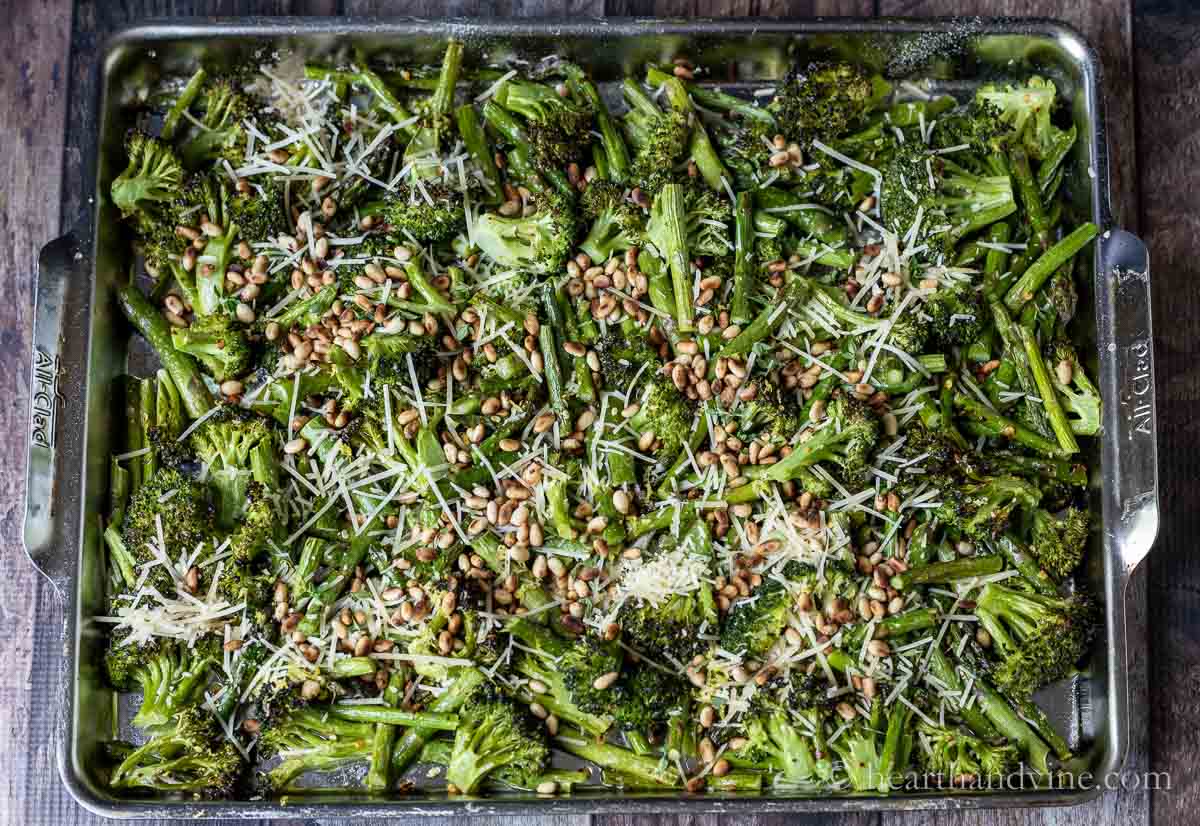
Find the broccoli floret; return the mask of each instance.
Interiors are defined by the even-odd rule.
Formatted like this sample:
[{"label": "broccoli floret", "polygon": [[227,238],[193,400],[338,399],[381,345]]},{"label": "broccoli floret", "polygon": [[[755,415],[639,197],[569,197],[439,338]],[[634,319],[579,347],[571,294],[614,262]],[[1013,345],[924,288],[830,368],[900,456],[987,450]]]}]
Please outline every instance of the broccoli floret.
[{"label": "broccoli floret", "polygon": [[911,718],[911,713],[906,705],[896,701],[885,713],[881,700],[875,699],[870,717],[856,716],[831,746],[841,759],[843,769],[854,791],[869,791],[887,794],[895,787],[896,773],[905,769],[907,762],[901,752],[907,752],[903,742],[906,734],[904,730]]},{"label": "broccoli floret", "polygon": [[685,706],[688,696],[688,686],[674,675],[665,673],[657,668],[642,664],[626,670],[615,688],[615,697],[612,707],[612,714],[623,730],[648,733],[664,725]]},{"label": "broccoli floret", "polygon": [[1034,512],[1030,548],[1043,568],[1057,580],[1061,581],[1077,568],[1085,552],[1089,531],[1089,512],[1072,506],[1060,515],[1056,516],[1040,509]]},{"label": "broccoli floret", "polygon": [[253,241],[257,241],[276,238],[279,234],[289,232],[289,220],[285,210],[285,196],[283,184],[277,179],[263,179],[261,184],[244,193],[236,193],[228,200],[228,218],[237,226],[241,237]]},{"label": "broccoli floret", "polygon": [[209,417],[190,437],[190,445],[198,457],[208,466],[210,482],[217,495],[217,523],[227,529],[238,523],[247,505],[247,488],[252,480],[265,484],[269,479],[256,477],[256,469],[262,470],[262,464],[252,461],[256,451],[264,442],[268,448],[273,444],[273,435],[269,420],[235,405],[225,405],[221,411]]},{"label": "broccoli floret", "polygon": [[929,327],[931,342],[939,351],[955,347],[967,347],[976,342],[986,328],[988,315],[981,293],[967,285],[960,284],[948,289],[941,289],[928,298],[923,309],[930,318]]},{"label": "broccoli floret", "polygon": [[556,273],[563,267],[573,248],[576,234],[576,222],[574,206],[562,194],[537,195],[532,202],[533,212],[527,216],[507,218],[496,213],[486,213],[478,218],[475,228],[475,240],[480,249],[499,265],[519,270],[528,270],[542,275]]},{"label": "broccoli floret", "polygon": [[171,335],[175,348],[196,358],[210,375],[219,382],[242,376],[250,370],[253,364],[253,355],[245,333],[230,317],[220,313],[213,315],[196,317],[188,327],[173,327]]},{"label": "broccoli floret", "polygon": [[493,97],[499,105],[524,119],[531,158],[537,169],[560,169],[569,163],[581,160],[592,141],[591,131],[593,115],[588,107],[544,84],[516,79],[510,79],[500,86]]},{"label": "broccoli floret", "polygon": [[615,693],[612,689],[622,664],[622,649],[614,642],[602,641],[591,635],[583,635],[571,641],[558,637],[545,626],[528,622],[514,622],[509,625],[509,632],[537,654],[546,666],[557,673],[573,706],[590,715],[607,715],[614,700]]},{"label": "broccoli floret", "polygon": [[237,748],[225,738],[217,722],[209,712],[193,707],[181,711],[172,718],[171,724],[148,742],[132,751],[113,772],[110,783],[116,789],[148,789],[160,792],[190,794],[205,798],[218,799],[231,797],[235,792],[245,764]]},{"label": "broccoli floret", "polygon": [[658,365],[658,355],[650,346],[643,331],[633,327],[627,329],[623,326],[609,325],[607,331],[596,340],[593,346],[600,360],[600,374],[605,382],[605,386],[611,389],[624,391],[640,372],[644,375]]},{"label": "broccoli floret", "polygon": [[188,169],[196,169],[224,158],[232,163],[239,163],[244,159],[246,138],[244,120],[252,114],[253,108],[248,98],[240,91],[236,79],[222,78],[212,82],[206,89],[202,97],[203,111],[197,133],[181,147],[183,160]]},{"label": "broccoli floret", "polygon": [[1088,377],[1072,345],[1068,341],[1061,340],[1054,343],[1047,361],[1051,378],[1063,406],[1069,414],[1068,418],[1073,434],[1093,436],[1101,431],[1102,401],[1098,390]]},{"label": "broccoli floret", "polygon": [[741,722],[746,745],[730,754],[736,764],[773,771],[777,776],[776,783],[809,785],[829,781],[833,775],[833,765],[824,729],[826,718],[824,710],[818,707],[786,709],[779,707],[770,707],[752,713]]},{"label": "broccoli floret", "polygon": [[943,523],[975,539],[991,539],[1003,532],[1009,523],[1014,511],[1018,509],[1032,510],[1040,503],[1041,493],[1036,486],[1020,478],[1009,476],[1000,476],[979,483],[962,485],[952,480],[940,486],[944,501],[935,512],[935,516]]},{"label": "broccoli floret", "polygon": [[886,316],[873,316],[856,310],[846,304],[834,288],[813,283],[808,304],[800,309],[809,316],[814,324],[828,328],[828,316],[848,331],[876,334],[886,328],[888,343],[910,354],[920,354],[928,341],[929,333],[928,324],[917,318],[915,313],[908,313],[896,319]]},{"label": "broccoli floret", "polygon": [[983,628],[991,635],[993,646],[1003,660],[992,673],[997,687],[1019,698],[1026,698],[1037,688],[1068,675],[1086,652],[1096,630],[1095,606],[1091,599],[1083,594],[1055,597],[1015,590],[996,583],[988,583],[976,600],[976,613]]},{"label": "broccoli floret", "polygon": [[685,188],[686,230],[687,247],[689,256],[725,256],[733,250],[732,235],[733,219],[730,203],[715,191],[700,183],[692,183]]},{"label": "broccoli floret", "polygon": [[867,479],[872,457],[879,442],[881,430],[878,418],[870,408],[845,396],[832,400],[827,409],[827,421],[820,429],[811,431],[809,437],[795,446],[790,454],[777,463],[767,466],[761,475],[765,478],[780,482],[796,478],[802,469],[819,463],[850,487],[856,490]]},{"label": "broccoli floret", "polygon": [[676,178],[676,168],[681,160],[687,156],[691,127],[687,113],[674,109],[665,111],[659,108],[636,81],[627,78],[623,86],[625,97],[631,108],[623,120],[625,131],[635,153],[631,169],[631,181],[651,198]]},{"label": "broccoli floret", "polygon": [[1002,142],[1008,132],[1008,127],[1001,118],[1001,111],[991,103],[974,98],[969,104],[939,117],[933,125],[929,142],[932,149],[945,150],[967,146],[967,151],[958,149],[965,164],[977,171],[988,168],[986,159],[1003,151]]},{"label": "broccoli floret", "polygon": [[626,422],[629,427],[643,436],[648,432],[654,433],[654,437],[650,451],[662,465],[669,466],[680,453],[692,433],[695,422],[695,407],[674,385],[666,375],[659,373],[654,375],[643,395],[638,412]]},{"label": "broccoli floret", "polygon": [[[700,518],[682,526],[680,537],[668,535],[659,538],[642,556],[641,562],[623,567],[621,579],[643,576],[642,568],[656,569],[664,578],[675,576],[678,569],[685,566],[699,575],[691,588],[657,598],[628,597],[618,612],[618,621],[623,633],[635,649],[644,652],[653,659],[668,658],[679,663],[685,663],[708,646],[699,633],[702,625],[715,629],[718,619],[713,594],[708,578],[713,561],[712,541],[707,524]],[[698,571],[705,571],[701,578]]]},{"label": "broccoli floret", "polygon": [[1013,136],[1019,138],[1026,133],[1027,126],[1038,145],[1050,139],[1050,115],[1055,102],[1056,90],[1053,82],[1034,75],[1025,84],[1000,86],[996,84],[986,84],[976,91],[976,101],[995,107],[1000,121],[1007,126]]},{"label": "broccoli floret", "polygon": [[987,742],[960,727],[935,725],[928,721],[923,720],[918,723],[916,735],[923,745],[913,750],[927,772],[944,778],[954,785],[962,785],[983,778],[1005,777],[1019,763],[1020,754],[1016,747],[1007,742],[996,744]]},{"label": "broccoli floret", "polygon": [[769,578],[754,592],[751,598],[737,601],[727,614],[721,627],[720,644],[722,649],[741,654],[744,658],[761,659],[779,639],[788,623],[793,601],[793,594],[779,579]]},{"label": "broccoli floret", "polygon": [[276,795],[286,790],[298,776],[311,771],[331,771],[350,764],[362,762],[370,752],[375,728],[372,724],[343,720],[329,713],[328,709],[317,707],[300,707],[273,714],[263,727],[259,743],[259,753],[264,757],[279,756],[283,761],[260,777],[261,791],[268,796]]},{"label": "broccoli floret", "polygon": [[588,234],[578,246],[595,262],[606,262],[612,255],[644,242],[644,230],[642,212],[625,198],[624,189],[620,184],[605,180],[597,180],[590,183],[580,199],[580,208],[582,216],[591,222]]},{"label": "broccoli floret", "polygon": [[193,649],[173,640],[157,639],[139,644],[128,643],[124,637],[115,635],[110,640],[104,659],[105,672],[110,683],[120,691],[141,690],[143,695],[141,706],[131,722],[138,728],[154,730],[167,725],[177,713],[196,704],[202,699],[211,668],[220,662],[219,647],[214,645],[211,638],[202,639]]},{"label": "broccoli floret", "polygon": [[803,68],[793,67],[778,87],[767,109],[788,139],[809,141],[813,138],[839,137],[860,122],[879,100],[873,80],[862,68],[846,63],[814,62]]},{"label": "broccoli floret", "polygon": [[915,244],[928,244],[927,257],[934,258],[947,252],[962,237],[1011,215],[1017,209],[1011,181],[1007,175],[982,175],[967,169],[944,155],[933,155],[920,142],[909,142],[898,149],[883,174],[880,205],[885,225],[900,236],[909,236]]},{"label": "broccoli floret", "polygon": [[[713,137],[719,148],[723,159],[733,175],[733,183],[739,190],[756,189],[769,177],[774,175],[776,182],[789,183],[801,173],[790,165],[771,167],[770,158],[776,152],[771,141],[779,129],[773,124],[757,119],[743,119],[737,122],[727,121],[718,124],[713,130]],[[762,260],[774,260],[769,257]]]},{"label": "broccoli floret", "polygon": [[380,216],[397,242],[408,243],[414,240],[422,244],[443,242],[462,232],[465,226],[465,213],[462,193],[437,182],[424,182],[420,188],[401,183],[384,201],[365,206],[360,212]]},{"label": "broccoli floret", "polygon": [[461,794],[476,794],[487,777],[492,776],[516,786],[526,788],[545,770],[549,755],[545,731],[538,721],[527,711],[489,686],[484,686],[463,706],[445,779]]},{"label": "broccoli floret", "polygon": [[214,173],[196,175],[186,186],[180,198],[180,206],[187,208],[199,207],[199,221],[206,229],[207,241],[195,274],[194,285],[195,298],[193,305],[196,312],[201,315],[232,312],[231,300],[225,293],[225,275],[233,261],[239,230],[234,220],[227,177]]},{"label": "broccoli floret", "polygon": [[793,592],[808,595],[815,608],[827,614],[835,613],[833,605],[836,600],[849,600],[857,595],[858,587],[853,570],[838,560],[830,557],[820,569],[808,564],[791,561],[784,568],[783,575],[790,581]]},{"label": "broccoli floret", "polygon": [[126,218],[135,218],[147,225],[163,220],[163,213],[174,213],[170,206],[177,197],[184,178],[184,170],[173,149],[164,142],[140,132],[131,132],[126,139],[125,147],[128,163],[125,169],[113,182],[111,188],[112,200]]},{"label": "broccoli floret", "polygon": [[614,693],[611,688],[622,664],[622,650],[616,643],[599,640],[591,634],[578,637],[560,656],[554,666],[562,673],[564,685],[567,689],[574,704],[583,711],[593,714],[607,714],[611,709]]},{"label": "broccoli floret", "polygon": [[695,307],[692,295],[692,268],[688,242],[689,223],[687,205],[687,189],[681,184],[666,184],[652,203],[650,216],[646,228],[646,238],[669,270],[677,326],[681,332],[691,331],[694,326]]},{"label": "broccoli floret", "polygon": [[739,434],[756,434],[760,437],[775,443],[789,442],[805,424],[801,406],[796,400],[794,394],[783,389],[774,378],[765,378],[756,382],[757,393],[753,399],[739,402],[732,412],[737,421]]},{"label": "broccoli floret", "polygon": [[[158,548],[171,559],[193,551],[202,543],[212,541],[214,534],[214,511],[208,499],[206,486],[184,475],[174,468],[162,467],[141,486],[131,498],[121,531],[122,541],[137,565],[159,562],[160,556],[152,548]],[[174,592],[173,577],[164,567],[156,565],[152,570],[148,581],[168,595]],[[160,549],[160,536],[164,547]]]}]

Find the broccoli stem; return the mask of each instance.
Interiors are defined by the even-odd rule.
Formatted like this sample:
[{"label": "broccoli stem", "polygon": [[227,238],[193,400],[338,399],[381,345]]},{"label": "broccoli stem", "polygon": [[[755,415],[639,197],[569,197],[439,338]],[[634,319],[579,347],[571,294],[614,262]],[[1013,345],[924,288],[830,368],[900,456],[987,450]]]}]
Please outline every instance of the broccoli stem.
[{"label": "broccoli stem", "polygon": [[710,774],[705,778],[706,788],[712,791],[727,791],[738,792],[761,791],[764,781],[764,775],[758,772],[746,771],[734,771],[720,777]]},{"label": "broccoli stem", "polygon": [[[1041,395],[1019,326],[1010,317],[1004,304],[995,300],[990,305],[994,322],[1004,344],[1004,355],[1015,371],[1022,391],[1029,395]],[[1030,421],[1041,435],[1049,435],[1051,431],[1047,408],[1031,401],[1027,405]]]},{"label": "broccoli stem", "polygon": [[193,75],[173,103],[164,118],[160,134],[161,140],[166,141],[172,141],[184,113],[188,110],[199,94],[207,78],[206,71],[201,67]]},{"label": "broccoli stem", "polygon": [[[722,91],[691,84],[684,85],[693,100],[704,108],[716,111],[735,114],[774,127],[776,123],[775,119],[768,111],[740,98]],[[660,69],[653,69],[654,77],[664,77],[668,76]],[[653,82],[648,75],[648,81]]]},{"label": "broccoli stem", "polygon": [[1037,592],[1046,596],[1056,596],[1057,588],[1047,572],[1042,569],[1037,560],[1026,545],[1014,536],[1010,534],[1005,534],[995,539],[992,544],[1013,567],[1017,569],[1027,582],[1031,584]]},{"label": "broccoli stem", "polygon": [[831,246],[837,246],[847,242],[847,227],[833,218],[824,208],[813,204],[800,195],[773,187],[755,191],[755,201],[758,208],[764,210],[769,214],[779,217],[796,227],[803,233]]},{"label": "broccoli stem", "polygon": [[688,257],[685,226],[686,214],[684,191],[680,184],[667,184],[661,191],[653,204],[651,223],[658,223],[662,233],[655,239],[663,244],[659,252],[666,261],[670,270],[676,325],[681,332],[693,331],[695,310],[693,301],[691,269]]},{"label": "broccoli stem", "polygon": [[535,170],[529,155],[529,138],[513,115],[493,100],[489,100],[482,109],[483,119],[512,146],[506,153],[509,168],[515,177],[533,191],[544,191],[546,187],[541,176],[548,178],[551,185],[561,193],[573,197],[576,192],[560,169],[551,169]]},{"label": "broccoli stem", "polygon": [[956,393],[953,400],[954,406],[971,419],[978,432],[988,437],[999,437],[1014,441],[1049,457],[1056,457],[1060,455],[1060,449],[1058,444],[1007,418],[991,410],[980,402],[962,393]]},{"label": "broccoli stem", "polygon": [[143,446],[151,450],[135,461],[141,463],[144,478],[148,479],[153,476],[158,466],[158,454],[153,448],[151,440],[151,431],[158,426],[157,417],[157,381],[150,379],[139,379],[138,383],[140,399],[139,404],[139,411],[143,441]]},{"label": "broccoli stem", "polygon": [[157,312],[141,292],[134,285],[126,285],[118,290],[118,300],[125,315],[142,336],[147,340],[172,378],[178,390],[185,409],[191,418],[199,418],[213,406],[213,399],[194,360],[190,356],[176,351],[171,340],[170,326],[161,313]]},{"label": "broccoli stem", "polygon": [[181,406],[181,399],[177,388],[169,373],[164,369],[156,370],[155,415],[155,425],[160,439],[169,439],[176,438],[184,430]]},{"label": "broccoli stem", "polygon": [[993,464],[1006,473],[1023,476],[1038,476],[1080,487],[1085,486],[1088,478],[1085,465],[1067,461],[1017,455],[999,455],[992,459]]},{"label": "broccoli stem", "polygon": [[[951,662],[939,648],[933,648],[928,663],[929,673],[947,688],[949,693],[961,696],[965,688],[965,684]],[[963,704],[958,707],[958,713],[969,728],[980,737],[986,739],[995,739],[999,733],[987,716],[974,704]]]},{"label": "broccoli stem", "polygon": [[1003,290],[1003,285],[999,281],[1004,272],[1011,253],[1002,247],[1009,242],[1012,229],[1010,224],[1006,222],[998,222],[990,227],[988,233],[988,242],[997,246],[988,248],[984,265],[984,297],[991,303],[999,300]]},{"label": "broccoli stem", "polygon": [[648,782],[655,787],[674,787],[679,785],[679,778],[670,767],[651,757],[638,755],[631,751],[605,742],[596,742],[589,739],[581,732],[565,732],[552,739],[555,745],[560,749],[604,768]]},{"label": "broccoli stem", "polygon": [[[384,791],[391,786],[391,769],[392,755],[398,731],[397,727],[389,724],[381,723],[376,726],[372,745],[370,765],[365,780],[366,788],[375,791]],[[408,674],[407,668],[398,668],[392,672],[383,694],[384,703],[389,707],[396,707],[402,698]]]},{"label": "broccoli stem", "polygon": [[349,657],[337,660],[331,669],[334,676],[340,679],[374,674],[377,669],[376,661],[365,656]]},{"label": "broccoli stem", "polygon": [[1057,183],[1062,177],[1056,174],[1059,170],[1060,166],[1074,144],[1077,136],[1077,127],[1073,124],[1070,129],[1057,135],[1050,151],[1046,153],[1039,165],[1037,176],[1038,188],[1048,198],[1053,198]]},{"label": "broccoli stem", "polygon": [[[458,712],[470,696],[487,679],[482,672],[472,667],[459,672],[448,688],[431,705],[429,711],[438,714],[450,714]],[[439,730],[419,725],[408,729],[393,751],[392,760],[392,775],[398,777],[419,757],[425,744],[435,736]]]},{"label": "broccoli stem", "polygon": [[502,200],[502,186],[499,171],[495,164],[494,156],[489,147],[486,135],[473,104],[464,104],[456,109],[456,118],[459,135],[483,176],[488,190],[487,203],[496,204]]},{"label": "broccoli stem", "polygon": [[1021,343],[1031,370],[1036,387],[1051,428],[1058,440],[1062,453],[1069,455],[1079,452],[1079,445],[1075,438],[1071,424],[1060,402],[1039,347],[1034,332],[1023,324],[1016,324],[1013,331]]},{"label": "broccoli stem", "polygon": [[893,788],[894,775],[907,764],[906,756],[910,749],[911,743],[907,741],[909,737],[908,728],[913,712],[905,706],[897,703],[887,716],[887,724],[883,747],[880,756],[878,772],[878,789],[881,794],[888,794]]},{"label": "broccoli stem", "polygon": [[1002,735],[1017,744],[1028,760],[1035,771],[1042,775],[1049,774],[1049,749],[1030,726],[1020,717],[1000,694],[978,675],[973,673],[969,666],[960,662],[960,667],[966,669],[969,675],[974,676],[973,690],[981,711]]},{"label": "broccoli stem", "polygon": [[637,730],[624,730],[622,734],[628,748],[636,754],[642,756],[650,755],[654,753],[654,749],[645,733]]},{"label": "broccoli stem", "polygon": [[1050,246],[1052,227],[1047,216],[1039,188],[1032,172],[1027,154],[1021,146],[1014,146],[1009,153],[1009,160],[1011,172],[1014,178],[1031,227],[1038,245],[1044,250]]},{"label": "broccoli stem", "polygon": [[547,281],[542,288],[541,303],[548,316],[547,323],[541,324],[538,333],[539,347],[543,362],[543,370],[551,407],[565,433],[569,431],[571,426],[569,409],[563,391],[563,380],[559,365],[559,344],[556,340],[555,318],[561,323],[553,284]]},{"label": "broccoli stem", "polygon": [[[143,387],[146,380],[131,376],[127,376],[124,385],[126,431],[125,442],[126,452],[142,451],[147,445],[143,414]],[[144,479],[144,464],[140,455],[129,461],[129,472],[131,487],[135,492],[141,487]]]},{"label": "broccoli stem", "polygon": [[453,107],[454,95],[464,56],[464,45],[462,41],[449,40],[445,51],[437,84],[429,101],[429,106],[431,113],[443,117],[449,115]]},{"label": "broccoli stem", "polygon": [[668,273],[664,270],[661,260],[649,252],[643,251],[638,260],[638,264],[643,274],[647,277],[648,285],[647,289],[651,304],[654,308],[670,317],[675,317],[675,303],[672,283]]},{"label": "broccoli stem", "polygon": [[930,521],[917,526],[909,540],[907,548],[906,557],[910,570],[928,565],[932,558],[934,525]]},{"label": "broccoli stem", "polygon": [[753,286],[756,265],[754,228],[753,199],[749,192],[738,193],[735,208],[734,286],[730,306],[731,323],[742,324],[749,320],[749,296]]},{"label": "broccoli stem", "polygon": [[617,124],[604,102],[596,85],[574,66],[574,71],[567,72],[571,85],[577,94],[588,102],[601,135],[601,142],[608,167],[606,176],[622,183],[626,179],[630,166],[630,156]]},{"label": "broccoli stem", "polygon": [[1026,698],[1018,698],[1012,700],[1017,712],[1025,721],[1031,725],[1044,742],[1048,744],[1059,759],[1065,760],[1070,758],[1072,754],[1070,747],[1066,741],[1056,730],[1045,713],[1033,700]]},{"label": "broccoli stem", "polygon": [[357,82],[366,87],[378,101],[381,106],[397,124],[412,119],[412,113],[408,111],[391,90],[383,78],[363,64],[356,70],[355,77]]},{"label": "broccoli stem", "polygon": [[1006,294],[1005,303],[1010,310],[1015,312],[1033,297],[1049,277],[1060,267],[1070,260],[1088,244],[1098,233],[1098,227],[1093,223],[1088,222],[1081,225],[1044,252],[1028,268]]},{"label": "broccoli stem", "polygon": [[666,498],[670,496],[673,490],[672,484],[682,470],[689,462],[689,449],[693,455],[708,434],[706,427],[697,427],[690,436],[688,442],[688,450],[682,451],[664,475],[655,492],[659,498]]},{"label": "broccoli stem", "polygon": [[411,260],[404,265],[406,276],[414,288],[437,313],[453,315],[456,311],[455,305],[444,296],[429,280],[416,260]]},{"label": "broccoli stem", "polygon": [[769,302],[741,332],[721,348],[713,362],[722,357],[732,357],[746,354],[759,342],[774,334],[787,318],[788,312],[780,306],[795,305],[806,300],[811,291],[808,280],[794,275],[787,285],[781,302]]},{"label": "broccoli stem", "polygon": [[893,576],[890,581],[893,588],[900,590],[905,590],[915,586],[944,583],[997,573],[1004,569],[1004,561],[1002,556],[992,554],[958,559],[946,562],[936,562]]},{"label": "broccoli stem", "polygon": [[[711,188],[720,192],[731,178],[710,139],[703,125],[697,116],[693,124],[689,146],[690,157],[696,164],[702,177]],[[647,84],[654,87],[665,86],[667,98],[672,108],[682,113],[696,115],[695,110],[687,90],[679,79],[651,67],[647,73]]]},{"label": "broccoli stem", "polygon": [[454,713],[430,711],[413,712],[400,708],[381,705],[369,705],[336,703],[329,707],[330,713],[342,719],[359,722],[407,727],[419,727],[427,729],[443,731],[453,731],[458,727],[459,717]]}]

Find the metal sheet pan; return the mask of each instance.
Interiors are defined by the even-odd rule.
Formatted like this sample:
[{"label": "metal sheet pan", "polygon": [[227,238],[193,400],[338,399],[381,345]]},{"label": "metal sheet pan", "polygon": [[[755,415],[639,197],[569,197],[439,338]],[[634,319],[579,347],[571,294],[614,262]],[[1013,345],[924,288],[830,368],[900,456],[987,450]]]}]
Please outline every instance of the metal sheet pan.
[{"label": "metal sheet pan", "polygon": [[522,794],[468,801],[429,791],[375,799],[355,790],[276,802],[207,802],[115,797],[95,771],[98,746],[118,729],[118,704],[98,672],[103,635],[90,618],[102,609],[104,573],[98,515],[103,512],[111,440],[122,424],[113,391],[115,379],[145,357],[112,300],[114,285],[124,281],[132,256],[106,196],[109,181],[123,165],[121,146],[134,90],[166,73],[188,71],[195,63],[292,50],[307,56],[331,55],[351,46],[435,63],[449,35],[467,39],[473,54],[487,59],[565,53],[591,69],[600,81],[617,79],[646,62],[686,53],[728,85],[770,82],[795,58],[839,56],[868,61],[893,76],[934,77],[948,89],[967,90],[982,79],[1037,72],[1053,76],[1070,108],[1080,135],[1069,184],[1074,202],[1102,228],[1080,306],[1091,310],[1093,362],[1105,400],[1104,436],[1091,455],[1093,496],[1103,519],[1083,574],[1103,600],[1106,620],[1092,655],[1090,674],[1040,699],[1096,777],[1120,769],[1129,740],[1125,591],[1130,573],[1151,548],[1158,526],[1149,264],[1143,243],[1113,225],[1109,203],[1108,164],[1098,58],[1076,31],[1050,20],[690,20],[357,21],[244,19],[201,24],[164,22],[125,29],[108,40],[100,67],[96,167],[89,178],[90,212],[71,233],[47,244],[38,260],[25,540],[30,559],[53,581],[64,601],[63,649],[57,751],[62,777],[79,803],[109,817],[277,817],[686,812],[771,813],[775,812],[949,809],[1077,803],[1099,794],[1099,788],[1006,790],[967,794],[915,793],[892,797],[812,797],[772,792],[746,796],[589,792],[550,800]]}]

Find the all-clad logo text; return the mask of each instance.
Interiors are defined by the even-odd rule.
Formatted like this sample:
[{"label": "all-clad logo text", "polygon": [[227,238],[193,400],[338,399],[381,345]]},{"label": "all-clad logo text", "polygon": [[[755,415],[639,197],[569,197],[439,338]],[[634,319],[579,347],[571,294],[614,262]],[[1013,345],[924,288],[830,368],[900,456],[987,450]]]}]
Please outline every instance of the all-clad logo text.
[{"label": "all-clad logo text", "polygon": [[1129,353],[1132,357],[1132,373],[1127,382],[1130,408],[1129,417],[1131,428],[1130,437],[1134,438],[1136,434],[1151,435],[1153,386],[1151,369],[1152,359],[1152,345],[1149,340],[1141,339],[1129,346]]},{"label": "all-clad logo text", "polygon": [[57,385],[59,369],[59,359],[45,352],[40,348],[34,347],[33,380],[31,414],[32,444],[49,449],[54,449],[55,425],[59,397]]}]

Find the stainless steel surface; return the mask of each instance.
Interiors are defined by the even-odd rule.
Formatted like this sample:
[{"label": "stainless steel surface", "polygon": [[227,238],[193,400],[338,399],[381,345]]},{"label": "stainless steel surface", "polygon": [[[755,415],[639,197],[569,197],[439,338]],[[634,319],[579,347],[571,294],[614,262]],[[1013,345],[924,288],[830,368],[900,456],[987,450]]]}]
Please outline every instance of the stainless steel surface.
[{"label": "stainless steel surface", "polygon": [[1048,692],[1040,699],[1097,777],[1120,768],[1128,741],[1124,591],[1130,572],[1150,550],[1158,524],[1148,261],[1140,240],[1112,226],[1098,58],[1076,32],[1054,22],[989,20],[686,21],[462,21],[348,22],[249,20],[202,25],[165,23],[128,29],[112,37],[105,51],[99,106],[98,167],[93,171],[94,211],[79,224],[88,230],[50,243],[39,261],[34,351],[33,412],[25,537],[30,558],[56,583],[65,600],[64,655],[58,755],[64,781],[83,806],[112,817],[298,817],[686,811],[769,812],[882,809],[932,809],[1069,804],[1093,797],[1101,790],[1044,789],[949,795],[807,798],[788,793],[745,796],[590,792],[559,800],[516,795],[467,802],[433,792],[374,799],[355,791],[279,802],[198,802],[120,798],[110,795],[96,769],[98,744],[114,735],[119,718],[115,701],[96,670],[103,639],[91,619],[103,606],[104,561],[98,518],[106,495],[108,446],[120,417],[111,393],[116,377],[138,361],[138,351],[112,300],[112,286],[126,278],[131,256],[106,197],[107,183],[122,165],[121,140],[130,118],[124,106],[136,85],[191,68],[199,57],[217,61],[266,49],[325,56],[352,45],[435,62],[447,35],[461,37],[489,60],[564,52],[588,66],[602,82],[683,51],[704,64],[737,72],[729,80],[762,82],[776,78],[794,56],[837,55],[868,62],[897,75],[931,76],[961,90],[980,79],[1038,71],[1054,77],[1081,131],[1071,188],[1075,203],[1106,231],[1095,249],[1091,287],[1097,376],[1105,401],[1105,437],[1089,459],[1102,526],[1083,576],[1105,603],[1105,630],[1093,653],[1090,676]]}]

